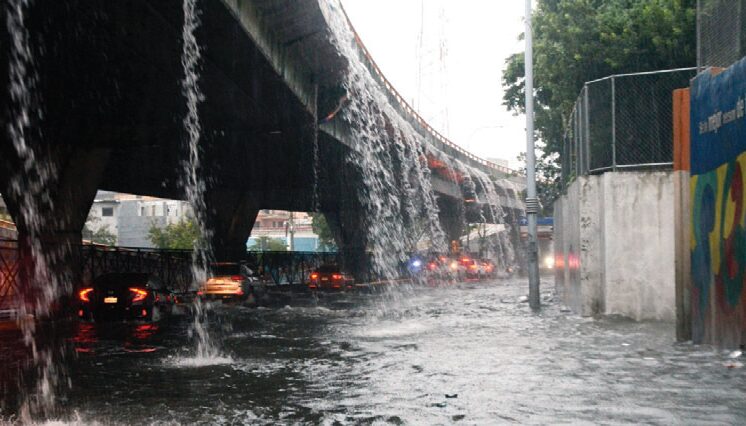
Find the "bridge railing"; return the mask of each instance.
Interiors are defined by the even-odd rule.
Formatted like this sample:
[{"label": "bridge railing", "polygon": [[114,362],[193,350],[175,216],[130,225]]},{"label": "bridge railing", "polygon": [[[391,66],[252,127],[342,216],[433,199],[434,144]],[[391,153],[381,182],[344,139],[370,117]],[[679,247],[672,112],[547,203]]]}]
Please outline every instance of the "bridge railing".
[{"label": "bridge railing", "polygon": [[369,68],[381,81],[386,89],[399,105],[404,112],[410,115],[410,119],[418,124],[434,138],[473,162],[497,172],[507,175],[512,175],[519,174],[519,172],[510,168],[499,165],[477,156],[466,150],[443,135],[427,123],[413,107],[411,107],[385,76],[365,46],[346,13],[342,8],[349,26],[355,37],[356,42],[368,62]]}]

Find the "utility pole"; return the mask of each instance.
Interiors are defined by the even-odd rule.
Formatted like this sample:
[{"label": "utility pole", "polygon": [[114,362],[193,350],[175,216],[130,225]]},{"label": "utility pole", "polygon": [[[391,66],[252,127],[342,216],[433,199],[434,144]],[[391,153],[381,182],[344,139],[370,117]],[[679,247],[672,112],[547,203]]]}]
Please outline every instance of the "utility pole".
[{"label": "utility pole", "polygon": [[539,207],[536,188],[535,163],[534,128],[533,61],[532,43],[533,41],[531,15],[532,11],[531,0],[525,0],[525,38],[526,42],[525,57],[525,94],[527,147],[526,160],[527,184],[527,195],[525,204],[528,224],[528,267],[529,289],[529,305],[534,310],[540,310],[540,282],[538,264],[537,229],[537,218]]},{"label": "utility pole", "polygon": [[294,236],[295,232],[294,225],[294,212],[291,211],[289,214],[289,221],[288,225],[289,231],[289,251],[294,251]]}]

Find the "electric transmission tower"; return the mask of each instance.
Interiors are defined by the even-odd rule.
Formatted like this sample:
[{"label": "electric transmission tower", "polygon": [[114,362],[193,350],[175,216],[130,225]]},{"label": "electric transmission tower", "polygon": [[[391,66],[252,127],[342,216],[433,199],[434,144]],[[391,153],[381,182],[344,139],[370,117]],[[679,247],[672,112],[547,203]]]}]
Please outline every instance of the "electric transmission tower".
[{"label": "electric transmission tower", "polygon": [[421,0],[420,11],[420,29],[417,42],[417,59],[418,63],[416,79],[417,89],[414,107],[426,121],[444,135],[449,136],[448,97],[448,78],[447,69],[448,47],[446,34],[447,26],[447,18],[444,0]]}]

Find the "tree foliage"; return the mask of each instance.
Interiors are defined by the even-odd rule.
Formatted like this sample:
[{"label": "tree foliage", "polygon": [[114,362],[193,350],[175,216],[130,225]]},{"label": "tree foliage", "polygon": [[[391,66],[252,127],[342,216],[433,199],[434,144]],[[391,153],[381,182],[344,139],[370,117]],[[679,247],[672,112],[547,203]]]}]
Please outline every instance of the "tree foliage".
[{"label": "tree foliage", "polygon": [[312,213],[312,229],[319,239],[319,249],[322,251],[336,250],[336,244],[330,228],[325,216],[321,213]]},{"label": "tree foliage", "polygon": [[100,244],[110,246],[116,245],[117,241],[117,236],[110,231],[108,225],[97,225],[100,221],[100,217],[90,214],[90,212],[81,234],[83,240],[86,240],[96,244]]},{"label": "tree foliage", "polygon": [[148,233],[148,238],[156,248],[165,249],[193,249],[196,242],[200,235],[200,231],[196,223],[193,219],[184,219],[175,223],[169,224],[165,227],[160,227],[154,223],[152,223]]},{"label": "tree foliage", "polygon": [[[696,60],[696,0],[538,0],[538,6],[533,14],[534,52],[535,121],[537,136],[544,144],[544,155],[540,162],[552,162],[551,155],[560,155],[562,148],[563,124],[567,121],[584,82],[614,74],[695,66]],[[524,91],[525,64],[523,53],[508,57],[502,83],[505,90],[503,101],[508,110],[518,113],[525,112]]]},{"label": "tree foliage", "polygon": [[250,251],[287,251],[287,247],[286,243],[282,240],[275,238],[271,238],[266,236],[262,236],[255,240],[255,241],[249,248]]}]

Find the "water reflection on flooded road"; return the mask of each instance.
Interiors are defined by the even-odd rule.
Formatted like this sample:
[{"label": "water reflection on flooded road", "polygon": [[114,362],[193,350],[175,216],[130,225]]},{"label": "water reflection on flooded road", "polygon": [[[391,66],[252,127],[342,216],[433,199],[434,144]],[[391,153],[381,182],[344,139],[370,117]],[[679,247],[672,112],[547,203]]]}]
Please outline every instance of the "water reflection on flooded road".
[{"label": "water reflection on flooded road", "polygon": [[414,289],[396,297],[384,295],[348,295],[296,298],[286,307],[273,308],[216,307],[210,322],[215,336],[223,340],[223,356],[207,359],[195,359],[187,336],[190,322],[185,316],[155,325],[78,325],[73,340],[78,359],[69,366],[73,384],[63,409],[81,422],[136,424],[159,423],[261,424],[292,423],[381,423],[429,424],[463,422],[468,424],[585,422],[640,423],[708,423],[742,424],[746,419],[746,368],[728,368],[728,354],[708,348],[673,344],[673,324],[637,323],[620,319],[591,320],[563,312],[550,300],[541,314],[535,315],[519,299],[526,291],[518,281],[510,283],[468,283],[442,288]]}]

